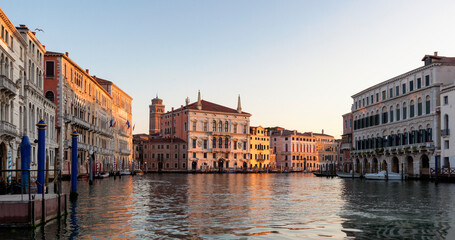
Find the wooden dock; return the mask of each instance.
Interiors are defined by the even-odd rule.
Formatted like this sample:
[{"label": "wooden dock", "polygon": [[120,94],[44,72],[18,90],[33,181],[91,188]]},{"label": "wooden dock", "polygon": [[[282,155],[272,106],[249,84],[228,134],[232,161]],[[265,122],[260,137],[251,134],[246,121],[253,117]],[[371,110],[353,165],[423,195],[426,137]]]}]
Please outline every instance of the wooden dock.
[{"label": "wooden dock", "polygon": [[13,194],[11,195],[0,195],[0,227],[22,227],[33,228],[42,224],[50,220],[67,214],[67,194],[30,194]]}]

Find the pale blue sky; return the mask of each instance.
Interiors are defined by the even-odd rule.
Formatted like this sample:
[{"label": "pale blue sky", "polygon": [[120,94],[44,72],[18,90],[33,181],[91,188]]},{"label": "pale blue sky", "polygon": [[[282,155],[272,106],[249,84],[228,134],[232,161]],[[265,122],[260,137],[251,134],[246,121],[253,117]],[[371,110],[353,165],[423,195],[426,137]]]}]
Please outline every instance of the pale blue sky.
[{"label": "pale blue sky", "polygon": [[89,68],[91,74],[113,81],[133,97],[133,121],[136,125],[135,133],[148,132],[148,105],[157,92],[168,109],[182,105],[188,95],[193,103],[200,88],[203,99],[230,107],[236,108],[238,94],[241,94],[243,110],[252,113],[251,125],[280,126],[290,129],[319,132],[324,128],[326,133],[339,137],[342,132],[342,114],[349,112],[352,100],[350,96],[363,89],[422,65],[421,58],[436,51],[442,56],[455,56],[455,1],[441,1],[252,1],[138,1],[134,0],[122,1],[81,0],[77,1],[42,1],[8,0],[1,3],[1,7],[15,25],[26,24],[30,29],[41,28],[46,32],[38,32],[37,36],[49,51],[69,52],[71,58],[84,68]]}]

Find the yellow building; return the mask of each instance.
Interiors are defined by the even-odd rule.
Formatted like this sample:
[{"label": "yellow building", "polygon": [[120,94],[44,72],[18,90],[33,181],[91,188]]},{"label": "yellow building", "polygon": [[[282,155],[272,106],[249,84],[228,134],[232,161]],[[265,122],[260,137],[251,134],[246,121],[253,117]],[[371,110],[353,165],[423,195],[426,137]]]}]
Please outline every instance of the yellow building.
[{"label": "yellow building", "polygon": [[271,160],[272,159],[271,155],[270,146],[270,138],[267,133],[267,130],[260,126],[257,127],[250,127],[250,168],[257,168],[261,169],[265,168],[272,167],[273,164]]}]

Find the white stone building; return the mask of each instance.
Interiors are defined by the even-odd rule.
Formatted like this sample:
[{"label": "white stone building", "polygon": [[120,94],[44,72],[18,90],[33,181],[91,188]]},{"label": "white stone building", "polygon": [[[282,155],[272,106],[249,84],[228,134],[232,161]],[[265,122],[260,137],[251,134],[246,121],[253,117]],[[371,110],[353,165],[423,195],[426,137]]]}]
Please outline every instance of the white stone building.
[{"label": "white stone building", "polygon": [[455,76],[455,58],[441,57],[436,55],[427,55],[422,59],[425,65],[368,88],[352,96],[353,101],[352,112],[354,121],[353,144],[353,158],[356,171],[362,173],[384,170],[406,174],[410,177],[425,177],[430,176],[437,154],[436,150],[440,148],[440,118],[439,114],[440,96],[440,86],[453,83]]},{"label": "white stone building", "polygon": [[[441,159],[440,166],[443,168],[442,171],[448,171],[449,168],[455,168],[455,137],[453,133],[451,134],[451,129],[455,129],[455,83],[441,87],[441,94],[440,98],[441,104],[440,109],[441,113]],[[455,175],[455,172],[451,172],[451,175]],[[444,172],[447,174],[449,172]]]},{"label": "white stone building", "polygon": [[[31,169],[37,169],[37,145],[34,140],[38,138],[36,123],[42,118],[47,123],[46,134],[46,169],[53,169],[55,162],[55,150],[57,146],[55,139],[55,127],[54,123],[56,106],[50,101],[43,96],[43,60],[45,49],[38,40],[33,32],[29,31],[27,27],[23,25],[16,28],[10,21],[4,12],[0,9],[0,110],[0,170],[13,169],[20,169],[20,144],[23,136],[28,136],[32,145],[31,160]],[[13,179],[16,173],[12,172],[11,174],[4,173],[0,175],[0,182],[8,178],[10,174]],[[50,174],[52,178],[52,171]]]}]

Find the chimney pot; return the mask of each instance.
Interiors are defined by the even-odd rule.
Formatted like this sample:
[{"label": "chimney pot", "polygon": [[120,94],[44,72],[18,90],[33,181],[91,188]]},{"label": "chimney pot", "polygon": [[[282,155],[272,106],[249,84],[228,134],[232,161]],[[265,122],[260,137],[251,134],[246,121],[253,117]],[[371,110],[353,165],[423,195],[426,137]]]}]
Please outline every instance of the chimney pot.
[{"label": "chimney pot", "polygon": [[434,56],[438,56],[438,52],[436,50],[434,53]]},{"label": "chimney pot", "polygon": [[68,51],[67,53],[66,51],[65,54],[68,58],[69,54]]},{"label": "chimney pot", "polygon": [[86,73],[89,74],[89,69],[85,69]]}]

